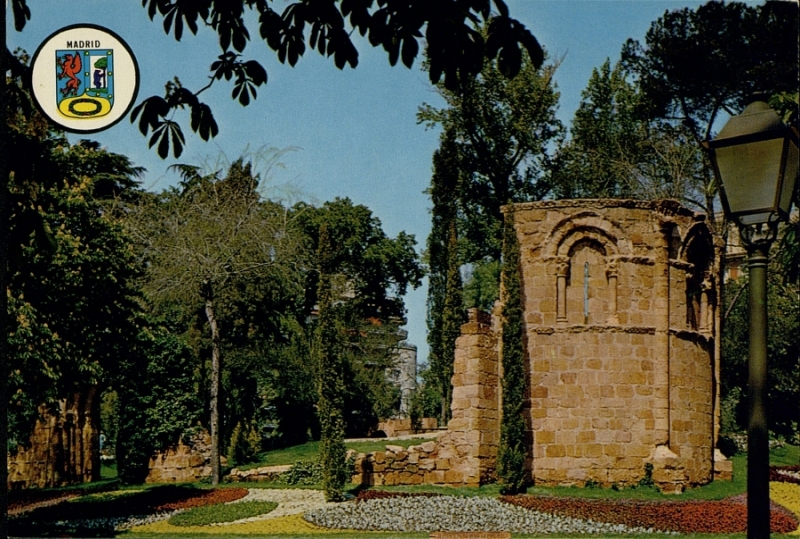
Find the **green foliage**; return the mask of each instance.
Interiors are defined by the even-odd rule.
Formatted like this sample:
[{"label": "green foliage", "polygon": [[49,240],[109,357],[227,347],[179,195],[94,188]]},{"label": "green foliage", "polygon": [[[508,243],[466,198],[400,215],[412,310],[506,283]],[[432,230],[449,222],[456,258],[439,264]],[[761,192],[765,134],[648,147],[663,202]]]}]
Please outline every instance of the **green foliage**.
[{"label": "green foliage", "polygon": [[321,429],[320,451],[319,459],[323,469],[323,490],[328,501],[342,501],[344,497],[343,489],[346,479],[344,466],[345,458],[344,431],[345,427],[343,415],[344,401],[344,369],[340,334],[341,330],[335,316],[334,295],[331,274],[336,249],[328,233],[328,225],[323,223],[319,232],[318,262],[319,266],[319,320],[316,339],[318,407],[318,413]]},{"label": "green foliage", "polygon": [[276,425],[276,430],[271,436],[269,442],[276,447],[288,447],[304,443],[319,436],[319,424],[315,408],[318,399],[315,384],[315,373],[309,360],[311,351],[302,327],[294,325],[288,334],[290,341],[282,345],[278,343],[273,344],[268,341],[263,345],[265,349],[259,357],[266,359],[253,366],[256,373],[265,418]]},{"label": "green foliage", "polygon": [[116,443],[118,427],[118,419],[116,414],[117,408],[117,393],[110,389],[102,394],[100,406],[100,430],[105,436],[105,445],[104,449],[111,448],[113,454],[113,449]]},{"label": "green foliage", "polygon": [[[798,69],[798,21],[796,5],[788,2],[767,2],[756,7],[737,2],[708,2],[694,9],[685,8],[668,12],[652,23],[646,35],[644,46],[631,38],[622,49],[622,61],[626,70],[634,75],[643,97],[642,111],[650,118],[659,119],[675,129],[686,130],[688,141],[700,148],[702,142],[712,138],[714,123],[723,112],[733,113],[744,108],[755,91],[771,94],[797,91]],[[717,191],[716,182],[708,160],[704,158],[698,176],[700,203],[713,225],[715,212],[714,202]]]},{"label": "green foliage", "polygon": [[[437,413],[441,422],[445,422],[449,413],[452,389],[451,384],[454,342],[452,326],[457,320],[460,308],[457,302],[461,286],[456,226],[458,193],[460,186],[460,175],[457,148],[452,130],[447,130],[442,136],[440,147],[433,155],[434,172],[428,192],[432,201],[432,228],[427,241],[428,282],[427,317],[429,352],[429,369],[425,389],[429,396],[434,391],[438,396],[439,404]],[[445,325],[451,326],[446,332]]]},{"label": "green foliage", "polygon": [[644,470],[644,476],[639,480],[638,485],[639,487],[650,488],[654,487],[655,483],[653,479],[653,472],[654,468],[653,464],[648,462],[649,463],[645,463]]},{"label": "green foliage", "polygon": [[593,71],[572,124],[570,141],[559,149],[553,180],[554,195],[559,198],[639,198],[648,199],[671,198],[680,200],[695,207],[701,207],[704,202],[701,189],[703,169],[701,149],[683,126],[650,119],[646,113],[646,98],[619,62],[612,70],[607,59],[600,68]]},{"label": "green foliage", "polygon": [[287,471],[280,475],[280,480],[290,485],[314,485],[323,483],[325,475],[322,465],[318,458],[314,460],[298,461]]},{"label": "green foliage", "polygon": [[116,414],[118,419],[117,450],[118,475],[124,483],[142,483],[147,474],[148,461],[155,450],[162,450],[176,444],[182,434],[194,426],[199,416],[200,406],[193,388],[192,368],[194,363],[192,351],[182,340],[170,332],[167,325],[154,322],[144,327],[139,335],[134,349],[130,350],[121,364],[121,370],[116,383],[118,397]]},{"label": "green foliage", "polygon": [[[7,293],[10,320],[9,381],[8,404],[11,439],[26,444],[40,405],[48,405],[52,412],[58,400],[93,385],[106,384],[138,332],[135,319],[139,309],[136,283],[140,270],[128,237],[120,227],[105,216],[102,207],[93,196],[93,179],[78,166],[68,162],[76,156],[67,143],[60,149],[50,147],[56,140],[28,140],[29,144],[38,146],[63,180],[47,184],[23,181],[25,175],[36,171],[22,170],[12,186],[11,233],[15,242]],[[33,219],[48,240],[48,249],[44,249],[31,228]],[[26,202],[25,196],[36,198]],[[37,209],[32,214],[29,205]]]},{"label": "green foliage", "polygon": [[438,385],[428,365],[424,364],[418,371],[418,383],[415,391],[412,396],[409,415],[412,422],[412,428],[418,431],[421,427],[421,419],[428,417],[435,417],[440,412],[441,406],[441,396]]},{"label": "green foliage", "polygon": [[[354,205],[349,198],[337,198],[316,208],[304,203],[298,203],[292,209],[292,215],[303,232],[306,249],[318,253],[320,242],[319,230],[324,223],[327,227],[331,243],[336,247],[329,261],[331,275],[341,275],[334,284],[340,286],[339,293],[349,292],[346,308],[362,319],[375,318],[384,323],[404,316],[405,308],[402,298],[410,285],[414,289],[419,286],[424,272],[414,248],[416,241],[414,236],[401,231],[396,238],[389,238],[383,230],[380,220],[364,205]],[[314,272],[309,272],[306,277],[306,305],[310,310],[318,301],[316,294],[319,276]]]},{"label": "green foliage", "polygon": [[520,264],[520,251],[514,224],[514,213],[508,212],[505,218],[503,265],[503,285],[504,289],[503,308],[502,352],[503,379],[502,384],[502,414],[500,442],[498,453],[498,475],[501,480],[503,493],[511,494],[525,491],[528,481],[525,466],[525,460],[527,456],[523,410],[525,397],[524,346],[523,310],[522,306]]},{"label": "green foliage", "polygon": [[[798,436],[800,411],[800,304],[797,285],[785,284],[777,271],[769,271],[767,305],[768,312],[767,359],[767,396],[768,424],[771,432],[792,439]],[[748,339],[747,279],[743,278],[727,284],[723,305],[725,315],[722,334],[721,387],[723,401],[735,406],[739,431],[746,428]]]},{"label": "green foliage", "polygon": [[440,369],[438,373],[443,393],[442,406],[440,422],[445,425],[450,418],[450,406],[452,399],[452,379],[454,368],[456,341],[460,334],[460,328],[466,319],[463,304],[462,283],[457,248],[456,222],[451,220],[450,224],[447,257],[447,267],[445,293],[442,315],[442,343],[441,348],[442,360]]},{"label": "green foliage", "polygon": [[478,262],[472,268],[464,288],[464,305],[468,308],[476,307],[484,311],[491,312],[495,301],[500,299],[500,281],[502,266],[499,260],[491,260]]},{"label": "green foliage", "polygon": [[[523,55],[521,71],[514,79],[508,80],[502,74],[502,67],[497,61],[486,61],[476,79],[454,91],[438,85],[437,90],[446,103],[445,108],[438,109],[426,103],[418,110],[417,121],[429,127],[439,126],[443,128],[441,149],[454,164],[450,166],[459,179],[458,190],[449,198],[458,202],[452,206],[458,213],[458,234],[460,241],[461,263],[474,263],[485,259],[499,260],[502,242],[502,218],[500,207],[510,202],[520,202],[542,199],[550,190],[548,175],[550,166],[549,146],[563,138],[563,126],[555,115],[559,95],[552,80],[557,65],[549,65],[539,70],[540,64]],[[448,148],[452,143],[454,150]]]},{"label": "green foliage", "polygon": [[229,466],[237,466],[254,461],[261,449],[261,437],[252,422],[244,423],[239,421],[235,427],[231,436],[227,456]]},{"label": "green foliage", "polygon": [[270,513],[279,505],[275,502],[263,501],[250,501],[244,502],[211,505],[191,508],[169,518],[169,524],[176,526],[205,526],[218,523],[232,522],[238,520]]}]

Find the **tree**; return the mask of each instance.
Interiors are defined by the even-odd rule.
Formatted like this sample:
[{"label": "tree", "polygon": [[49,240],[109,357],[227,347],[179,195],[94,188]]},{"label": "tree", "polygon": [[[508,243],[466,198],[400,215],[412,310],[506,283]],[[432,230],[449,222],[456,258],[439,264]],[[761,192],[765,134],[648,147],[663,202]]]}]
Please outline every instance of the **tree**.
[{"label": "tree", "polygon": [[461,268],[466,265],[472,269],[473,280],[467,283],[467,289],[473,291],[469,296],[485,307],[499,298],[491,292],[499,293],[497,263],[500,259],[502,240],[502,221],[501,206],[508,203],[539,199],[550,191],[547,175],[549,160],[547,146],[561,137],[562,127],[554,115],[558,96],[551,81],[556,65],[538,70],[537,63],[523,55],[521,72],[512,80],[505,79],[501,62],[486,62],[476,79],[465,83],[454,91],[441,84],[436,88],[447,104],[442,110],[423,103],[416,118],[429,127],[440,125],[443,129],[439,148],[434,157],[434,172],[429,191],[433,203],[432,230],[427,243],[427,254],[430,267],[428,305],[428,318],[431,370],[438,381],[442,400],[441,420],[446,420],[449,407],[454,345],[464,318]]},{"label": "tree", "polygon": [[[11,278],[4,293],[11,301],[11,347],[8,357],[10,391],[7,395],[11,438],[26,445],[42,404],[57,413],[57,401],[93,386],[107,383],[138,332],[136,317],[140,311],[137,282],[141,269],[131,247],[131,241],[122,228],[104,215],[102,207],[93,196],[93,179],[77,167],[70,156],[60,181],[29,182],[12,187],[11,233],[20,244],[15,245]],[[46,231],[52,241],[48,250],[43,252],[34,233],[24,237],[25,221],[20,217],[35,212],[39,220],[37,226]],[[55,164],[74,150],[66,145],[53,150],[57,155],[49,159]],[[32,193],[20,194],[22,187],[32,190],[37,205],[33,208],[22,206]]]},{"label": "tree", "polygon": [[549,161],[548,146],[562,137],[563,127],[555,115],[558,98],[552,78],[558,65],[548,65],[539,71],[537,63],[523,55],[522,67],[517,77],[510,80],[502,76],[502,65],[498,62],[486,62],[475,80],[467,82],[455,92],[440,84],[436,89],[447,103],[441,110],[425,103],[420,107],[417,118],[428,127],[439,125],[453,138],[458,149],[459,169],[463,176],[458,194],[459,234],[465,241],[463,264],[499,259],[502,242],[502,218],[500,207],[506,203],[539,200],[551,190],[546,179]]},{"label": "tree", "polygon": [[118,474],[123,482],[131,484],[143,483],[148,473],[148,464],[155,451],[173,447],[179,437],[187,434],[199,419],[200,402],[193,390],[192,368],[194,361],[192,350],[177,334],[177,329],[150,315],[141,320],[142,327],[133,345],[120,360],[120,368],[113,381],[117,395],[116,418],[118,425],[116,449]]},{"label": "tree", "polygon": [[126,221],[132,232],[144,247],[149,264],[144,290],[149,297],[164,303],[172,301],[195,304],[200,300],[211,335],[210,412],[210,430],[212,441],[212,483],[217,484],[220,479],[220,424],[219,420],[220,386],[222,376],[221,355],[221,339],[218,316],[218,305],[229,300],[229,292],[241,279],[273,275],[289,282],[297,282],[296,268],[301,262],[302,254],[286,211],[278,205],[262,202],[257,191],[258,179],[252,175],[250,166],[236,160],[231,166],[225,178],[219,179],[215,174],[200,176],[194,167],[184,167],[186,179],[181,190],[171,189],[159,199],[143,202]]},{"label": "tree", "polygon": [[[741,3],[708,2],[694,10],[687,8],[666,13],[652,24],[645,37],[645,46],[634,40],[628,40],[622,51],[622,63],[636,78],[646,102],[645,110],[649,117],[662,119],[685,128],[697,147],[711,138],[717,116],[722,113],[735,114],[746,105],[755,91],[771,94],[797,91],[798,69],[798,8],[796,3],[769,1],[761,6],[751,7]],[[700,177],[703,193],[703,207],[713,228],[715,220],[714,198],[718,191],[709,161],[705,157]]]},{"label": "tree", "polygon": [[[767,341],[768,372],[767,389],[769,430],[775,434],[796,442],[800,436],[800,357],[800,292],[796,284],[785,283],[779,271],[772,270],[769,275],[767,303],[769,323]],[[722,397],[735,411],[735,419],[742,428],[746,426],[747,409],[748,319],[748,305],[741,293],[748,285],[746,277],[729,283],[724,305],[725,315],[722,339],[721,385]]]},{"label": "tree", "polygon": [[[390,64],[395,65],[399,59],[410,69],[420,49],[419,41],[424,38],[431,65],[430,78],[435,84],[442,79],[447,87],[453,89],[479,72],[485,58],[497,60],[506,76],[513,77],[520,69],[522,55],[520,44],[538,66],[542,61],[542,50],[534,37],[522,24],[511,18],[503,0],[438,0],[422,3],[412,3],[396,0],[322,1],[301,1],[289,4],[280,15],[266,0],[171,2],[160,0],[144,0],[144,4],[151,19],[161,15],[165,32],[180,41],[185,28],[196,34],[200,22],[211,28],[218,36],[221,53],[210,67],[209,83],[195,92],[187,89],[178,82],[168,83],[164,97],[152,96],[140,103],[131,113],[132,122],[138,120],[142,135],[150,135],[150,147],[157,145],[159,156],[166,157],[171,146],[176,157],[181,155],[184,139],[180,125],[172,118],[177,109],[190,108],[191,129],[205,140],[217,135],[218,129],[210,107],[198,99],[201,94],[219,80],[234,81],[231,97],[246,107],[257,95],[257,88],[267,83],[267,72],[257,60],[243,60],[242,55],[252,35],[248,27],[254,15],[258,17],[258,34],[276,54],[279,61],[294,66],[306,50],[306,43],[321,54],[332,58],[339,69],[358,65],[358,52],[350,37],[357,31],[372,46],[382,46],[387,53]],[[477,30],[482,23],[488,28],[485,34]],[[25,17],[16,17],[18,30]],[[500,13],[491,14],[492,2]]]},{"label": "tree", "polygon": [[503,368],[502,387],[502,412],[500,442],[498,450],[498,475],[502,483],[502,491],[507,494],[514,494],[525,491],[527,484],[525,469],[525,460],[527,456],[523,410],[525,400],[524,343],[524,326],[520,270],[520,251],[515,229],[513,211],[506,214],[504,237],[503,262],[503,286],[504,290],[502,328],[502,364]]},{"label": "tree", "polygon": [[647,199],[674,198],[696,208],[703,208],[702,189],[697,181],[702,173],[703,159],[700,147],[694,142],[684,126],[649,118],[644,112],[647,101],[619,62],[612,70],[608,59],[599,69],[594,69],[575,115],[571,131],[571,139],[559,149],[554,170],[553,188],[556,198],[640,198]]},{"label": "tree", "polygon": [[[305,247],[320,254],[321,230],[324,225],[334,249],[327,255],[331,281],[334,288],[336,306],[331,315],[342,332],[341,359],[345,373],[342,405],[345,413],[345,429],[347,434],[364,436],[377,420],[386,418],[397,404],[397,391],[385,378],[386,369],[395,366],[397,345],[402,336],[399,326],[405,322],[404,294],[409,286],[416,288],[420,285],[423,269],[414,248],[416,242],[413,236],[401,231],[395,238],[387,237],[379,220],[364,205],[355,205],[348,199],[337,199],[316,208],[304,203],[296,204],[292,211],[305,235]],[[306,312],[313,312],[322,299],[318,295],[321,276],[316,267],[306,272]]]},{"label": "tree", "polygon": [[323,488],[327,501],[340,501],[344,499],[343,487],[346,480],[343,407],[344,409],[344,364],[342,356],[341,334],[342,329],[335,316],[335,304],[336,296],[331,272],[335,269],[334,262],[337,249],[331,241],[326,224],[322,224],[319,233],[319,245],[317,255],[319,266],[319,320],[316,335],[317,374],[318,412],[321,427],[320,460],[323,470]]},{"label": "tree", "polygon": [[447,131],[442,138],[439,149],[434,153],[433,160],[434,171],[430,187],[427,191],[432,201],[432,228],[427,241],[428,277],[429,281],[427,302],[428,312],[428,323],[429,363],[431,380],[440,400],[440,424],[445,424],[449,417],[450,408],[455,341],[460,331],[460,325],[464,320],[462,301],[462,287],[457,233],[458,199],[460,184],[460,173],[457,147],[452,131]]}]

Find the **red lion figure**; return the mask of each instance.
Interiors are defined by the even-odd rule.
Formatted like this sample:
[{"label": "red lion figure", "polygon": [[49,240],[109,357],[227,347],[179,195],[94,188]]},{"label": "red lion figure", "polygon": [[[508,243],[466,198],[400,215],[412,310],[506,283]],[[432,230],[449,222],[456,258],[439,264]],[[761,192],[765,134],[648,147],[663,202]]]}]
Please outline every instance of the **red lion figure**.
[{"label": "red lion figure", "polygon": [[59,79],[69,77],[65,87],[60,91],[65,98],[70,95],[77,96],[78,88],[81,82],[75,75],[76,73],[80,72],[82,68],[80,55],[77,51],[74,55],[68,54],[62,57],[61,68],[62,66],[62,71],[58,76]]}]

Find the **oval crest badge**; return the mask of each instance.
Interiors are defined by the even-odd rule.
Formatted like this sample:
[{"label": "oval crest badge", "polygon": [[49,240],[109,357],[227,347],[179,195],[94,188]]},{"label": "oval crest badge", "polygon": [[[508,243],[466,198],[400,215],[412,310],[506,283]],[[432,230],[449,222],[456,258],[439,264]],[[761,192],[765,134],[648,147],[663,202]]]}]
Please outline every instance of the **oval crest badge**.
[{"label": "oval crest badge", "polygon": [[114,125],[128,113],[138,93],[139,79],[138,65],[130,48],[121,37],[107,28],[90,24],[79,24],[65,27],[51,34],[39,47],[33,57],[31,71],[31,85],[35,102],[39,108],[51,121],[70,132],[89,133],[100,131]]}]

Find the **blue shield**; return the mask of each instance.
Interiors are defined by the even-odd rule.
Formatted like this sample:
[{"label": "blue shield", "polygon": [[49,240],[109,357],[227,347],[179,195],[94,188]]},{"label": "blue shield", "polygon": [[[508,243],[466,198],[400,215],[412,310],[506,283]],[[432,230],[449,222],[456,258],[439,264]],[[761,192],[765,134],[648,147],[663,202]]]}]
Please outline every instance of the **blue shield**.
[{"label": "blue shield", "polygon": [[68,50],[56,50],[56,73],[57,87],[56,96],[59,113],[69,118],[94,118],[108,114],[113,106],[114,92],[113,49],[72,49]]}]

